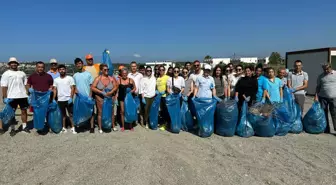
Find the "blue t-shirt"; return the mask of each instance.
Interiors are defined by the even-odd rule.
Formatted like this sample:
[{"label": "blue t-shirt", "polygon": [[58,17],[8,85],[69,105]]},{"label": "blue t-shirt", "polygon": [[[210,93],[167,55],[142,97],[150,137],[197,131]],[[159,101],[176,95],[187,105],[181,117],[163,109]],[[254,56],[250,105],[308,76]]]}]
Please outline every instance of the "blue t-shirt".
[{"label": "blue t-shirt", "polygon": [[273,102],[281,102],[280,92],[280,88],[282,88],[282,81],[278,78],[276,77],[273,82],[269,79],[266,79],[263,88],[267,90],[270,97],[270,101]]},{"label": "blue t-shirt", "polygon": [[93,80],[92,76],[90,72],[85,71],[83,72],[78,72],[73,75],[75,76],[73,76],[77,91],[81,94],[87,96],[91,95],[90,94],[90,87],[93,82]]},{"label": "blue t-shirt", "polygon": [[212,98],[212,90],[215,86],[215,83],[213,77],[209,76],[208,77],[200,76],[196,78],[195,86],[198,87],[198,92],[196,96],[199,98]]},{"label": "blue t-shirt", "polygon": [[59,77],[60,77],[60,73],[58,72],[54,73],[50,71],[46,72],[51,75],[53,79],[55,79]]},{"label": "blue t-shirt", "polygon": [[262,75],[258,78],[258,89],[256,97],[256,101],[259,102],[261,102],[263,95],[264,87],[263,89],[264,83],[267,79],[267,78]]}]

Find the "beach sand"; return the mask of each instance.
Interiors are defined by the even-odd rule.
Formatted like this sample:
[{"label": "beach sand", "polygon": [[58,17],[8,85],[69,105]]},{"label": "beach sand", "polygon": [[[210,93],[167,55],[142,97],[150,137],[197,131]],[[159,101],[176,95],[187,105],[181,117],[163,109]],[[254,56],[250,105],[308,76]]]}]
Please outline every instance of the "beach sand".
[{"label": "beach sand", "polygon": [[[256,137],[247,138],[233,137],[223,137],[214,135],[209,138],[201,138],[192,134],[184,132],[173,134],[166,131],[157,131],[147,130],[138,126],[134,131],[90,134],[87,132],[74,135],[70,133],[60,134],[48,134],[40,137],[33,134],[18,133],[15,137],[10,137],[8,132],[0,137],[0,184],[95,184],[146,185],[169,184],[231,184],[266,185],[286,184],[290,185],[305,184],[325,184],[329,185],[336,184],[336,137],[332,134],[309,135],[304,133],[297,135],[291,134],[281,137],[266,138]],[[310,105],[308,100],[306,112]]]}]

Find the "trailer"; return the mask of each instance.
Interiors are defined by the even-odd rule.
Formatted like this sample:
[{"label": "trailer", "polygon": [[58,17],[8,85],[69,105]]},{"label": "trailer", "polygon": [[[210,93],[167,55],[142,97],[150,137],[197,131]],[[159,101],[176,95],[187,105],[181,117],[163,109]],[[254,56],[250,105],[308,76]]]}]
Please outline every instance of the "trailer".
[{"label": "trailer", "polygon": [[331,47],[329,48],[323,48],[306,50],[296,51],[287,52],[286,55],[286,68],[290,70],[294,68],[294,62],[297,60],[301,60],[303,64],[303,71],[307,72],[309,77],[308,83],[308,87],[306,90],[308,95],[314,95],[315,93],[317,77],[323,72],[321,66],[321,64],[325,63],[329,63],[330,64],[336,69],[336,47]]}]

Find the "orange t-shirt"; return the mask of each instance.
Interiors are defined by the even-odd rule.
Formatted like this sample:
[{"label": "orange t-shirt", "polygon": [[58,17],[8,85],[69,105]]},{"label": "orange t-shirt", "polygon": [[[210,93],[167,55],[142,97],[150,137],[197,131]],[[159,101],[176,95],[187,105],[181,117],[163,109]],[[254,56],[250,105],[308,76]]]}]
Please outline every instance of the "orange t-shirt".
[{"label": "orange t-shirt", "polygon": [[92,76],[93,80],[94,79],[98,76],[99,76],[100,68],[99,70],[100,64],[95,64],[92,66],[84,66],[84,69],[89,72]]}]

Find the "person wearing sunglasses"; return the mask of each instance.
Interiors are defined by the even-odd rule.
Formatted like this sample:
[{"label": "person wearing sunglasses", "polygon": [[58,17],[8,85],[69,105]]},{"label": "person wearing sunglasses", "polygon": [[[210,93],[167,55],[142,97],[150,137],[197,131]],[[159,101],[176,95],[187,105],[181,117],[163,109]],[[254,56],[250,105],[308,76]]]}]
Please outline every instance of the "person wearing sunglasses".
[{"label": "person wearing sunglasses", "polygon": [[214,79],[215,84],[216,96],[222,99],[222,100],[227,97],[228,93],[228,84],[226,80],[224,80],[222,72],[222,68],[218,65],[214,68],[212,76]]},{"label": "person wearing sunglasses", "polygon": [[[94,81],[91,87],[92,90],[95,94],[96,104],[98,117],[98,121],[99,133],[103,133],[102,128],[102,107],[104,100],[105,97],[110,97],[114,98],[115,95],[118,88],[118,85],[114,77],[110,76],[109,75],[109,70],[107,65],[106,64],[102,64],[100,65],[101,75],[97,76]],[[116,127],[115,129],[114,121],[112,121],[112,129],[113,131],[117,131]],[[114,114],[112,114],[113,118]]]},{"label": "person wearing sunglasses", "polygon": [[336,90],[335,92],[336,84],[336,71],[333,70],[331,64],[327,63],[322,65],[322,67],[323,73],[318,76],[317,81],[315,100],[320,102],[322,108],[324,109],[327,123],[327,126],[325,130],[325,133],[331,133],[330,130],[328,114],[329,110],[331,112],[330,113],[334,129],[335,132],[336,130]]},{"label": "person wearing sunglasses", "polygon": [[47,73],[52,76],[53,79],[55,79],[60,76],[60,73],[58,71],[58,64],[56,59],[51,59],[50,62],[50,69]]},{"label": "person wearing sunglasses", "polygon": [[200,62],[197,60],[195,60],[193,65],[194,69],[193,73],[190,74],[190,77],[193,81],[195,85],[196,80],[198,77],[203,75],[203,70],[201,70]]},{"label": "person wearing sunglasses", "polygon": [[[143,77],[143,75],[141,73],[137,72],[137,63],[134,61],[132,61],[130,65],[131,69],[131,73],[128,74],[128,78],[134,79],[133,80],[137,88],[134,92],[133,96],[135,97],[136,96],[140,99],[142,98],[140,94],[139,93],[140,82]],[[141,102],[140,105],[137,111],[138,115],[138,121],[137,119],[136,124],[138,124],[140,122],[141,125],[143,125],[143,112],[144,106]]]},{"label": "person wearing sunglasses", "polygon": [[236,72],[229,75],[230,92],[230,95],[233,99],[235,96],[235,87],[239,79],[244,76],[243,66],[239,64],[238,64],[235,69]]},{"label": "person wearing sunglasses", "polygon": [[147,66],[145,72],[145,76],[141,79],[140,84],[139,93],[140,93],[142,98],[142,102],[144,105],[143,118],[143,122],[141,125],[143,128],[145,125],[146,129],[148,129],[149,121],[149,116],[151,107],[154,100],[156,87],[156,80],[154,76],[152,74],[152,68],[149,66]]},{"label": "person wearing sunglasses", "polygon": [[165,74],[165,68],[162,64],[159,68],[159,70],[160,76],[157,78],[156,83],[156,88],[158,91],[158,92],[162,94],[160,105],[160,111],[161,109],[160,115],[163,120],[163,124],[160,125],[160,130],[162,130],[162,131],[166,129],[166,125],[170,122],[170,118],[166,104],[166,98],[167,86],[167,82],[169,78],[169,76]]},{"label": "person wearing sunglasses", "polygon": [[180,71],[178,67],[175,67],[173,70],[174,76],[169,78],[169,80],[167,82],[167,92],[170,94],[182,94],[184,91],[185,86],[185,82],[184,79],[180,76]]},{"label": "person wearing sunglasses", "polygon": [[184,89],[183,93],[182,93],[184,100],[188,100],[189,98],[189,101],[192,94],[194,89],[194,85],[193,81],[189,76],[189,70],[187,68],[183,68],[182,71],[182,75],[184,79],[185,88]]}]

